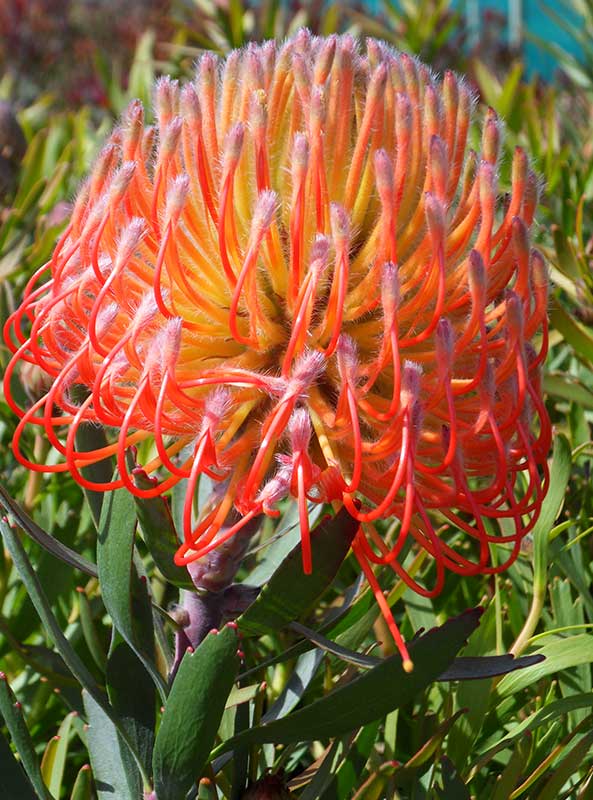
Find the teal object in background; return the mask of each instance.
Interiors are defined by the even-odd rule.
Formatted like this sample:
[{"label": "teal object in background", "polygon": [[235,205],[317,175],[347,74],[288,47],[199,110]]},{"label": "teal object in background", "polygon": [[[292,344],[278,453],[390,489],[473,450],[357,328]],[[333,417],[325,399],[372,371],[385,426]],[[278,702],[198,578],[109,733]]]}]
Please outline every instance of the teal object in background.
[{"label": "teal object in background", "polygon": [[[522,52],[525,59],[528,75],[532,76],[536,74],[547,80],[552,79],[557,65],[555,57],[538,42],[534,41],[533,37],[560,48],[577,59],[581,58],[582,52],[580,45],[554,18],[547,13],[547,8],[567,23],[579,29],[579,16],[575,9],[578,0],[450,0],[452,7],[459,10],[464,14],[469,34],[469,47],[478,46],[481,36],[485,33],[484,26],[488,24],[488,11],[494,11],[506,17],[507,23],[505,33],[507,43]],[[373,11],[380,11],[382,0],[367,0],[366,6]],[[385,0],[395,6],[399,5],[398,0]]]},{"label": "teal object in background", "polygon": [[546,79],[552,78],[557,64],[553,56],[538,44],[530,40],[529,34],[556,45],[578,58],[580,54],[580,46],[545,10],[546,6],[568,22],[578,26],[578,16],[566,5],[558,0],[549,0],[545,3],[538,0],[459,0],[452,4],[464,11],[473,43],[477,43],[485,23],[484,12],[490,9],[505,15],[507,19],[507,34],[509,44],[521,48],[525,56],[528,71],[530,75],[537,74]]}]

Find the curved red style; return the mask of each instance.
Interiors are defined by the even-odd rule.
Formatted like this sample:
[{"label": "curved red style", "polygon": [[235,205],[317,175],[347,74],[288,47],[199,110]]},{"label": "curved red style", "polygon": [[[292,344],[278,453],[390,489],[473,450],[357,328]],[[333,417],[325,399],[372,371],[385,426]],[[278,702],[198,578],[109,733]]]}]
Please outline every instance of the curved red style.
[{"label": "curved red style", "polygon": [[[8,320],[4,337],[15,353],[5,376],[6,398],[21,419],[14,438],[14,454],[27,468],[48,472],[69,471],[81,485],[99,491],[124,486],[141,498],[162,494],[183,478],[188,482],[179,565],[198,559],[221,544],[220,529],[233,507],[242,517],[222,538],[230,538],[254,515],[276,515],[279,500],[295,497],[300,514],[305,572],[311,570],[308,503],[344,504],[361,525],[353,549],[384,611],[405,659],[408,655],[373,573],[372,564],[386,564],[414,590],[428,597],[440,592],[447,569],[462,575],[499,572],[513,561],[538,515],[548,482],[546,462],[552,430],[542,401],[541,366],[547,350],[547,274],[541,255],[530,247],[529,232],[537,202],[538,182],[522,149],[513,154],[511,191],[503,204],[498,194],[496,169],[501,133],[497,116],[489,111],[483,126],[481,154],[467,148],[473,101],[465,82],[448,72],[440,82],[417,60],[370,39],[363,55],[350,36],[319,39],[303,31],[283,45],[252,45],[220,62],[210,53],[201,57],[194,82],[182,86],[165,77],[155,86],[155,126],[146,126],[141,103],[133,102],[98,158],[50,262],[29,281],[21,307]],[[9,394],[12,371],[26,361],[41,368],[49,380],[47,393],[29,408],[20,409]],[[47,464],[34,464],[20,448],[25,426],[41,428],[60,457]],[[142,469],[159,479],[152,488],[138,488],[125,460],[126,448],[148,441],[152,454]],[[410,542],[436,561],[434,586],[420,586],[403,562]],[[76,450],[76,430],[88,421],[106,426],[113,443],[92,453]],[[222,487],[201,517],[194,517],[192,496],[202,473]],[[83,477],[83,467],[115,455],[120,477],[98,485]],[[503,546],[494,564],[490,556],[494,544]]]}]

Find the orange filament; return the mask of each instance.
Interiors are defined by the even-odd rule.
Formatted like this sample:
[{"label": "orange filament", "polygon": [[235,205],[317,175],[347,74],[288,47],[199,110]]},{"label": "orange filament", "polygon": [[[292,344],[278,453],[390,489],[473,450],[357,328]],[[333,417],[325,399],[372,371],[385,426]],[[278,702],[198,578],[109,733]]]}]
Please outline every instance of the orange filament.
[{"label": "orange filament", "polygon": [[[361,525],[352,549],[371,586],[408,670],[409,656],[372,568],[384,564],[413,590],[430,598],[441,590],[447,570],[463,576],[497,573],[513,562],[538,517],[549,479],[546,461],[552,432],[542,397],[541,366],[547,352],[548,278],[542,256],[531,248],[530,232],[539,184],[521,148],[513,156],[509,205],[503,213],[495,179],[502,125],[491,111],[484,122],[481,154],[467,149],[472,113],[471,94],[450,71],[440,81],[415,60],[371,39],[364,54],[349,35],[322,40],[303,32],[278,47],[254,45],[230,54],[222,66],[211,53],[200,57],[195,80],[181,90],[175,81],[163,80],[156,86],[156,127],[145,127],[142,105],[134,100],[98,159],[49,262],[28,280],[22,301],[3,327],[12,356],[3,376],[7,405],[20,417],[11,445],[16,458],[27,470],[69,474],[94,492],[124,487],[139,498],[156,497],[187,480],[178,564],[190,564],[231,539],[260,515],[278,515],[278,502],[292,496],[298,508],[305,573],[314,569],[308,503],[342,504]],[[435,563],[435,584],[426,589],[400,563],[409,547],[425,552]],[[89,452],[78,450],[77,433],[87,424],[104,425],[108,445]],[[93,483],[85,468],[115,458],[120,473],[111,481]],[[53,451],[46,464],[31,459],[30,430],[44,435]],[[143,442],[152,449],[147,463],[130,468],[129,448]],[[201,475],[214,482],[206,507],[194,509]],[[12,391],[19,378],[32,398],[21,408]],[[504,557],[491,564],[493,546],[504,546]],[[397,520],[384,537],[379,520]]]}]

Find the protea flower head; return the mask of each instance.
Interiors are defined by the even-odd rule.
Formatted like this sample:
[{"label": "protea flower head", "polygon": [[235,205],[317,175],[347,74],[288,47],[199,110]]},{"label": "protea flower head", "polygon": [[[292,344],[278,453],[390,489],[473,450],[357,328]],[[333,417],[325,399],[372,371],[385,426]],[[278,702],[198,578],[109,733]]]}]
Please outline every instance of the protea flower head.
[{"label": "protea flower head", "polygon": [[[501,571],[516,558],[523,538],[534,525],[546,490],[550,424],[542,402],[540,372],[547,348],[547,274],[541,255],[530,248],[530,233],[539,187],[523,149],[513,153],[511,192],[501,201],[496,185],[501,124],[492,110],[483,123],[480,153],[467,148],[473,101],[466,84],[449,71],[440,81],[415,59],[370,39],[363,54],[351,36],[314,37],[303,31],[281,46],[268,42],[231,53],[222,63],[209,53],[199,59],[195,80],[183,86],[163,77],[155,88],[155,126],[146,126],[142,104],[133,101],[99,156],[50,262],[29,281],[21,307],[9,319],[6,337],[15,354],[4,378],[7,399],[21,419],[13,443],[17,459],[32,470],[70,472],[81,485],[98,491],[124,487],[139,497],[159,496],[184,478],[187,484],[179,565],[200,559],[259,515],[278,515],[278,502],[292,496],[299,506],[305,572],[311,571],[308,503],[344,505],[361,526],[352,548],[373,588],[405,659],[407,654],[371,566],[385,563],[415,591],[431,598],[441,590],[447,569],[464,576]],[[10,395],[11,374],[22,362],[39,365],[51,380],[50,389],[29,408],[20,409]],[[426,550],[436,564],[434,587],[421,586],[402,564],[410,546]],[[25,426],[42,429],[59,456],[37,465],[20,448]],[[77,451],[76,430],[85,422],[99,423],[112,433],[110,446],[91,452]],[[157,480],[140,489],[126,463],[126,449],[143,442],[153,445],[143,469]],[[115,455],[120,477],[106,484],[84,478],[84,467]],[[197,519],[191,509],[200,474],[211,478],[219,488]],[[503,555],[491,562],[492,545],[503,544]],[[396,520],[385,537],[377,521]],[[237,522],[221,529],[233,508]]]}]

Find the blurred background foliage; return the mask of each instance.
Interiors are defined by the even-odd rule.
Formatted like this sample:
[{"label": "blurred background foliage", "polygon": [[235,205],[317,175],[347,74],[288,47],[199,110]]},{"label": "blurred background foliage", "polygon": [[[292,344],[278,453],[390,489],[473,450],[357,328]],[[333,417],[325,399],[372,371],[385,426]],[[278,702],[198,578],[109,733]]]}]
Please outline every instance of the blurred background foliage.
[{"label": "blurred background foliage", "polygon": [[[7,316],[28,277],[47,260],[67,220],[71,201],[103,138],[131,98],[150,100],[156,74],[190,77],[194,59],[205,48],[222,54],[253,40],[284,37],[305,25],[321,35],[341,30],[378,37],[425,60],[437,70],[452,68],[467,74],[484,109],[491,105],[507,122],[499,182],[505,191],[513,147],[523,144],[531,154],[544,186],[535,236],[548,261],[553,283],[550,305],[552,329],[545,388],[557,436],[553,487],[546,511],[516,564],[503,577],[450,581],[435,602],[416,597],[397,584],[389,592],[407,638],[441,623],[464,608],[483,604],[487,610],[463,655],[542,653],[547,660],[499,679],[434,682],[389,713],[334,736],[302,726],[282,744],[247,742],[230,762],[221,752],[230,735],[275,717],[288,720],[348,685],[356,674],[375,676],[355,653],[376,653],[375,642],[385,637],[367,589],[355,594],[357,569],[347,558],[314,614],[302,618],[325,637],[303,647],[303,630],[275,630],[245,641],[241,680],[224,700],[209,741],[219,758],[197,758],[187,787],[162,789],[164,797],[239,798],[279,797],[318,798],[470,798],[593,799],[593,595],[593,492],[591,482],[593,396],[593,2],[565,0],[541,8],[581,46],[576,55],[546,41],[558,64],[552,81],[528,74],[520,47],[507,43],[504,17],[491,12],[479,41],[472,41],[462,9],[447,0],[384,0],[370,12],[360,3],[223,0],[128,0],[124,14],[117,0],[3,0],[0,13],[0,320]],[[13,693],[0,680],[0,788],[1,798],[108,798],[104,780],[120,781],[116,800],[139,797],[138,768],[130,764],[122,741],[133,736],[149,752],[157,719],[167,727],[147,671],[132,652],[108,585],[64,562],[26,537],[14,538],[3,520],[9,549],[0,551],[0,664]],[[0,468],[2,485],[42,530],[94,563],[97,524],[77,485],[62,476],[30,475],[12,460],[9,444],[16,421],[3,401],[0,405]],[[154,606],[147,636],[156,674],[166,674],[175,618],[166,612],[178,598],[178,589],[163,577],[142,539],[137,541],[135,563]],[[249,554],[240,576],[245,583],[264,584],[296,542],[295,521],[289,509],[278,524],[268,519],[262,538],[269,544]],[[222,638],[214,655],[204,650],[200,669],[232,661]],[[104,686],[119,717],[113,722],[99,703]],[[29,448],[43,458],[44,440],[31,438]],[[35,374],[19,390],[36,396]],[[429,574],[431,563],[417,556],[419,575]],[[157,766],[167,755],[157,736]],[[284,589],[299,592],[297,573]],[[192,692],[175,700],[180,714]],[[146,541],[152,523],[144,519],[141,527]],[[0,367],[6,365],[7,353],[0,344]]]}]

